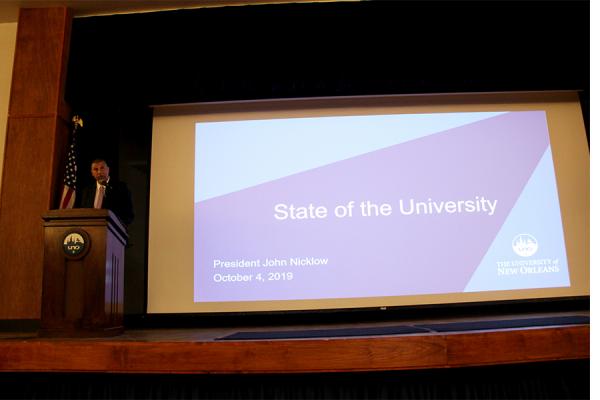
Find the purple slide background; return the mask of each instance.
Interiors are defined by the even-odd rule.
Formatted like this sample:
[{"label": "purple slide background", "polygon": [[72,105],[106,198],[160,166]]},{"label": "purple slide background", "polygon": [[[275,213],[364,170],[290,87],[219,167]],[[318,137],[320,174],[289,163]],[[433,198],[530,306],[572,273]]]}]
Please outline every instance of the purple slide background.
[{"label": "purple slide background", "polygon": [[[195,207],[195,301],[281,300],[386,296],[462,292],[510,211],[549,143],[544,112],[514,112],[439,133],[198,203]],[[418,215],[401,215],[398,204],[399,199],[420,201],[473,200],[477,196],[498,201],[495,214],[477,213]],[[292,257],[329,258],[328,265],[213,269],[213,260],[247,260]],[[280,221],[274,218],[274,205],[279,203],[324,206],[329,210],[327,219]],[[292,281],[213,282],[213,274],[266,274],[270,272],[294,272]],[[378,204],[387,203],[392,206],[392,216],[362,217],[357,204],[367,200]],[[336,218],[333,212],[336,205],[344,205],[355,200],[354,217]]]}]

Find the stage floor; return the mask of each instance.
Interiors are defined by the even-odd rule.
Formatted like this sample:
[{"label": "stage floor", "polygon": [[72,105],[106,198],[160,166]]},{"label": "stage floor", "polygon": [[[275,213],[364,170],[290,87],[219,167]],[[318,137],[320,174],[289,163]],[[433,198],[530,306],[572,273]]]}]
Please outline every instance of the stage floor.
[{"label": "stage floor", "polygon": [[184,374],[291,373],[373,371],[410,370],[565,360],[589,359],[590,328],[589,323],[589,312],[564,312],[461,318],[345,323],[259,326],[170,329],[128,329],[121,335],[104,338],[41,338],[34,332],[0,332],[0,371],[45,372],[178,373]]}]

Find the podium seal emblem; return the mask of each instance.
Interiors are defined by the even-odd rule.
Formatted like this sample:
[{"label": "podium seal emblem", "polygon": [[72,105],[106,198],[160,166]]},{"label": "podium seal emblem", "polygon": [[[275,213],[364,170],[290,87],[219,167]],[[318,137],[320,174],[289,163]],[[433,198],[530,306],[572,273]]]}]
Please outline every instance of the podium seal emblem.
[{"label": "podium seal emblem", "polygon": [[79,258],[84,256],[87,251],[89,247],[90,242],[89,237],[87,233],[81,230],[71,230],[64,235],[62,244],[63,250],[66,256],[70,258]]}]

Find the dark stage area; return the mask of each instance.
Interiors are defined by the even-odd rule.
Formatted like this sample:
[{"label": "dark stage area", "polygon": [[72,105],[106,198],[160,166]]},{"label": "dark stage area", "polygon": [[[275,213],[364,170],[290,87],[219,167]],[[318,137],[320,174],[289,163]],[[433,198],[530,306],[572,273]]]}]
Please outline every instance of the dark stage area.
[{"label": "dark stage area", "polygon": [[[324,324],[243,326],[245,334],[257,332],[255,339],[235,340],[239,325],[187,328],[128,329],[124,334],[109,338],[38,338],[36,332],[3,332],[0,337],[1,398],[145,399],[158,398],[245,399],[253,398],[346,399],[570,399],[589,398],[590,382],[589,348],[589,314],[564,312],[556,314],[503,315],[491,318],[441,319]],[[399,333],[388,328],[400,326],[442,326],[456,326],[456,331]],[[302,337],[302,332],[338,332],[338,337]],[[282,332],[297,332],[296,339],[277,335]],[[354,335],[360,329],[363,336]],[[474,330],[463,330],[467,325]],[[264,333],[271,332],[270,339]]]},{"label": "dark stage area", "polygon": [[321,338],[334,337],[369,336],[411,334],[430,332],[449,332],[472,331],[514,328],[525,328],[539,326],[590,324],[589,317],[581,315],[570,316],[526,318],[486,320],[463,322],[436,323],[374,327],[360,327],[325,329],[261,331],[253,332],[244,331],[218,338],[218,340],[237,340],[270,339],[302,338],[323,337]]},{"label": "dark stage area", "polygon": [[464,368],[421,371],[401,371],[315,374],[219,375],[150,375],[130,374],[122,375],[106,373],[87,374],[69,373],[64,374],[44,373],[0,374],[1,398],[14,399],[166,399],[392,399],[589,399],[589,360],[577,360],[475,368]]}]

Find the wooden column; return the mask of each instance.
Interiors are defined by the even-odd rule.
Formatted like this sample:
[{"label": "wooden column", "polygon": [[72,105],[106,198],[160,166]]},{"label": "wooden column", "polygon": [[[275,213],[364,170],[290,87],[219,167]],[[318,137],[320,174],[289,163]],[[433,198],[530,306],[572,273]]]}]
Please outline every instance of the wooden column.
[{"label": "wooden column", "polygon": [[70,113],[64,101],[64,92],[72,16],[68,9],[62,8],[21,9],[18,24],[6,139],[4,163],[0,199],[0,320],[28,320],[40,318],[44,243],[42,215],[49,209],[56,207],[62,179],[62,171],[70,126]]}]

